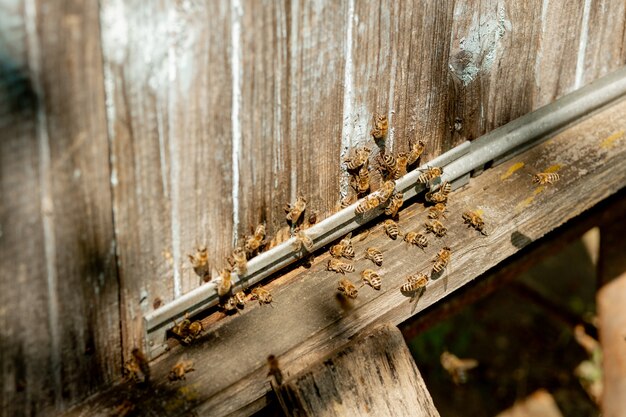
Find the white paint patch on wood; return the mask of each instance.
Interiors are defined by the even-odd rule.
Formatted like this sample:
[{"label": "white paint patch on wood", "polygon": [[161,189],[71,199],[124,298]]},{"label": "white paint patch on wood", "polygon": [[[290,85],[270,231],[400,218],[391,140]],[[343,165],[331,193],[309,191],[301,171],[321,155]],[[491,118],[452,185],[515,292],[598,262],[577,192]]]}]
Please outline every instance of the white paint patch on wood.
[{"label": "white paint patch on wood", "polygon": [[582,87],[584,72],[585,59],[586,49],[588,41],[589,24],[589,20],[591,4],[592,0],[585,0],[582,20],[580,34],[579,46],[578,50],[576,72],[574,88],[577,89]]},{"label": "white paint patch on wood", "polygon": [[[395,100],[395,82],[397,75],[397,52],[395,42],[390,45],[393,49],[390,49],[391,61],[391,68],[388,98],[388,104],[389,108],[388,113],[389,128],[387,137],[385,141],[387,150],[391,152],[394,148],[395,127],[393,122],[393,118],[395,114],[394,106]],[[400,33],[398,26],[398,22],[399,20],[397,16],[393,16],[394,24],[393,33],[397,34]]]},{"label": "white paint patch on wood", "polygon": [[[507,18],[504,4],[498,4],[497,11],[480,15],[478,11],[474,12],[467,34],[458,39],[458,46],[455,41],[458,37],[452,36],[451,55],[449,61],[449,69],[452,73],[465,87],[476,79],[480,73],[488,73],[496,60],[501,38],[512,28],[511,23]],[[454,16],[463,16],[456,8],[459,7],[464,9],[464,5],[459,3],[455,8]]]},{"label": "white paint patch on wood", "polygon": [[345,49],[344,84],[343,111],[343,120],[341,141],[340,162],[342,169],[340,181],[340,188],[341,198],[343,198],[348,194],[349,180],[348,174],[343,163],[344,158],[349,154],[351,146],[351,141],[354,135],[354,129],[355,117],[359,116],[355,114],[353,106],[355,98],[353,50],[353,29],[355,17],[355,0],[349,0],[347,17]]},{"label": "white paint patch on wood", "polygon": [[48,302],[48,319],[51,345],[50,350],[52,376],[54,383],[53,389],[57,408],[63,408],[61,364],[58,288],[58,279],[56,267],[56,241],[54,223],[54,201],[53,203],[51,177],[53,173],[52,168],[49,138],[47,128],[47,113],[45,105],[45,91],[42,84],[40,41],[37,29],[37,8],[35,0],[25,0],[24,4],[25,24],[28,49],[28,63],[30,70],[33,87],[37,94],[37,109],[36,128],[39,151],[39,163],[40,191],[45,258],[47,278]]},{"label": "white paint patch on wood", "polygon": [[298,52],[300,47],[298,41],[300,31],[298,20],[301,12],[299,2],[293,2],[291,6],[292,10],[290,14],[291,19],[288,24],[291,26],[289,48],[291,60],[289,64],[291,85],[287,87],[292,93],[290,95],[289,112],[290,116],[289,121],[289,130],[291,146],[290,147],[290,161],[291,165],[290,174],[290,202],[296,201],[297,196],[297,176],[298,154],[297,134],[298,118],[298,112],[296,111],[298,104],[298,94],[293,93],[299,91],[297,81],[296,72],[299,67],[298,62],[299,56]]},{"label": "white paint patch on wood", "polygon": [[241,24],[243,13],[243,9],[241,0],[231,0],[231,31],[232,81],[232,110],[231,114],[232,126],[232,170],[233,168],[232,183],[233,221],[233,245],[236,245],[238,238],[239,216],[239,186],[240,188],[239,167],[242,143],[242,135],[240,115],[242,103],[242,82],[243,72],[241,43],[242,45],[241,28]]}]

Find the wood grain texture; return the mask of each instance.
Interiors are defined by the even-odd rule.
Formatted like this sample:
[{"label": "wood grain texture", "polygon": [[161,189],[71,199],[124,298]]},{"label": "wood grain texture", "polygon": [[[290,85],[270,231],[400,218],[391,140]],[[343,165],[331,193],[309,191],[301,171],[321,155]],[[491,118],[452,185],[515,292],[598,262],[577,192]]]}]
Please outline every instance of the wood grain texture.
[{"label": "wood grain texture", "polygon": [[394,325],[383,325],[369,331],[365,331],[339,351],[310,366],[299,374],[291,377],[275,390],[278,396],[283,398],[286,405],[283,411],[289,416],[439,416],[431,397],[400,331]]},{"label": "wood grain texture", "polygon": [[[112,169],[113,199],[120,272],[124,346],[126,354],[143,343],[143,315],[160,304],[165,303],[200,284],[187,258],[197,245],[207,245],[211,260],[223,259],[231,247],[232,233],[231,113],[232,79],[229,51],[231,12],[228,2],[198,3],[102,1],[101,11]],[[207,20],[216,23],[207,27]]]},{"label": "wood grain texture", "polygon": [[1,169],[0,261],[2,305],[1,364],[3,387],[0,408],[6,416],[35,415],[47,408],[64,409],[119,376],[121,368],[118,293],[115,260],[101,58],[97,4],[66,1],[47,8],[42,1],[4,3],[2,7],[2,70],[0,80],[3,100],[0,115],[3,139],[0,143]]},{"label": "wood grain texture", "polygon": [[[365,240],[355,240],[357,272],[347,276],[355,283],[359,282],[358,271],[373,265],[361,256],[366,247],[375,246],[383,250],[385,260],[381,269],[383,289],[379,292],[363,286],[351,310],[345,311],[335,299],[338,275],[324,270],[329,255],[320,253],[310,270],[299,268],[273,281],[265,287],[274,293],[274,307],[249,304],[241,314],[224,318],[220,312],[204,321],[210,327],[197,344],[183,349],[174,349],[171,355],[155,363],[153,370],[159,401],[154,400],[153,390],[134,393],[143,413],[148,414],[170,403],[175,411],[165,415],[172,415],[193,408],[199,413],[220,416],[235,413],[251,404],[259,404],[268,389],[265,360],[270,353],[278,356],[285,375],[295,375],[306,365],[339,348],[363,328],[380,321],[399,323],[435,303],[545,234],[626,186],[626,167],[622,162],[626,154],[626,140],[615,140],[607,147],[607,138],[626,128],[622,115],[626,108],[625,100],[565,130],[546,142],[471,180],[470,187],[451,193],[448,236],[440,240],[432,238],[429,247],[423,252],[400,241],[390,241],[378,226],[374,226]],[[452,259],[444,275],[431,281],[414,305],[397,290],[409,273],[430,270],[433,257],[444,244],[452,246]],[[103,415],[130,391],[128,386],[121,386],[107,395],[96,398],[69,415]],[[186,385],[170,388],[164,381],[169,370],[182,355],[193,360],[197,371],[189,375]],[[553,186],[538,189],[530,183],[528,173],[533,169],[543,170],[556,163],[561,165],[561,180]],[[401,228],[405,231],[420,228],[426,217],[421,203],[413,203],[401,212]],[[483,210],[489,236],[482,237],[462,223],[461,213],[468,208]],[[527,167],[504,179],[503,174],[516,162],[524,162]],[[248,407],[241,415],[251,412]]]}]

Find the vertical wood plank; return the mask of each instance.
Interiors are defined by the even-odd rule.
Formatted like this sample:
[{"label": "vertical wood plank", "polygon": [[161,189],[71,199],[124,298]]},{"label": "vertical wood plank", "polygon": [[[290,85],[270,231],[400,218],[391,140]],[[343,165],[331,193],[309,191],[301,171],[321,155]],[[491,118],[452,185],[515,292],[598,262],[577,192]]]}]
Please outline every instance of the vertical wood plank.
[{"label": "vertical wood plank", "polygon": [[127,354],[134,346],[140,346],[143,338],[142,319],[145,313],[200,285],[200,278],[195,275],[187,258],[197,245],[207,245],[212,263],[226,255],[232,241],[232,162],[231,141],[232,127],[231,112],[232,82],[229,44],[231,15],[229,3],[225,1],[172,3],[164,1],[152,2],[105,0],[101,5],[108,121],[112,152],[113,201],[120,268],[124,350]]},{"label": "vertical wood plank", "polygon": [[0,222],[2,317],[2,358],[3,388],[1,408],[6,415],[34,415],[50,405],[62,409],[76,402],[119,375],[121,366],[120,354],[119,313],[109,178],[109,172],[97,4],[66,1],[51,7],[34,0],[6,2],[2,5],[3,34],[1,87],[3,99],[0,115],[2,129],[0,182],[2,189]]}]

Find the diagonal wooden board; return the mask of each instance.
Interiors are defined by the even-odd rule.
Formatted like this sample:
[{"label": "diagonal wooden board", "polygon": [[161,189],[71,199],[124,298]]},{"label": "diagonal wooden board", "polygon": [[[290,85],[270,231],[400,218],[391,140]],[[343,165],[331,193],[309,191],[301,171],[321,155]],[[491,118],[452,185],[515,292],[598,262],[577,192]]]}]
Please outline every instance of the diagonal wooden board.
[{"label": "diagonal wooden board", "polygon": [[[625,101],[621,101],[593,115],[511,160],[472,179],[468,186],[451,194],[447,221],[448,235],[442,239],[431,238],[425,252],[400,240],[392,241],[384,235],[379,225],[374,225],[365,240],[355,242],[357,272],[347,275],[354,283],[359,281],[359,271],[375,266],[363,257],[364,248],[374,245],[384,252],[385,260],[379,271],[383,280],[383,288],[379,293],[366,286],[362,288],[352,310],[344,312],[335,297],[338,275],[325,270],[328,254],[319,255],[310,269],[298,268],[267,284],[276,299],[273,307],[248,304],[243,313],[216,321],[216,314],[204,321],[211,326],[194,346],[174,349],[171,354],[153,364],[154,385],[140,390],[123,384],[74,409],[68,415],[106,415],[125,398],[131,398],[143,414],[176,415],[193,408],[200,415],[246,415],[263,408],[269,388],[265,360],[270,353],[278,356],[286,374],[294,374],[330,352],[339,348],[363,328],[383,321],[399,323],[438,301],[532,242],[626,186],[626,138]],[[418,271],[429,272],[434,255],[444,244],[453,248],[452,260],[443,276],[430,282],[421,298],[414,305],[397,290],[407,275]],[[401,213],[400,225],[403,231],[420,229],[426,217],[422,203],[411,201]],[[166,383],[168,370],[183,356],[194,361],[195,372],[179,385]],[[461,213],[468,208],[482,210],[489,236],[484,237],[462,224]],[[531,184],[530,173],[556,168],[562,180],[553,185],[538,187]]]}]

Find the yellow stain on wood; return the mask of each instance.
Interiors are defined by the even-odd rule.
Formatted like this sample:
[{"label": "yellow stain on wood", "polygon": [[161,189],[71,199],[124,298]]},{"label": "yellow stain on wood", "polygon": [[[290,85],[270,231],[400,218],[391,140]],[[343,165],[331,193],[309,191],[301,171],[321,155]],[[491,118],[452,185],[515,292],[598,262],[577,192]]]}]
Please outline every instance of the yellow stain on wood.
[{"label": "yellow stain on wood", "polygon": [[513,175],[516,171],[524,167],[525,166],[524,162],[518,162],[509,167],[509,169],[501,176],[501,180],[504,180],[508,178]]},{"label": "yellow stain on wood", "polygon": [[608,149],[612,147],[617,140],[621,139],[624,135],[624,131],[622,130],[611,135],[605,139],[600,143],[600,147],[604,149]]},{"label": "yellow stain on wood", "polygon": [[545,173],[553,173],[559,171],[562,167],[563,166],[559,164],[555,164],[547,168],[544,172]]},{"label": "yellow stain on wood", "polygon": [[517,204],[516,208],[519,212],[520,211],[531,205],[534,200],[536,196],[545,190],[545,186],[541,185],[543,186],[539,186],[535,189],[533,191],[532,195],[523,200],[519,203]]}]

